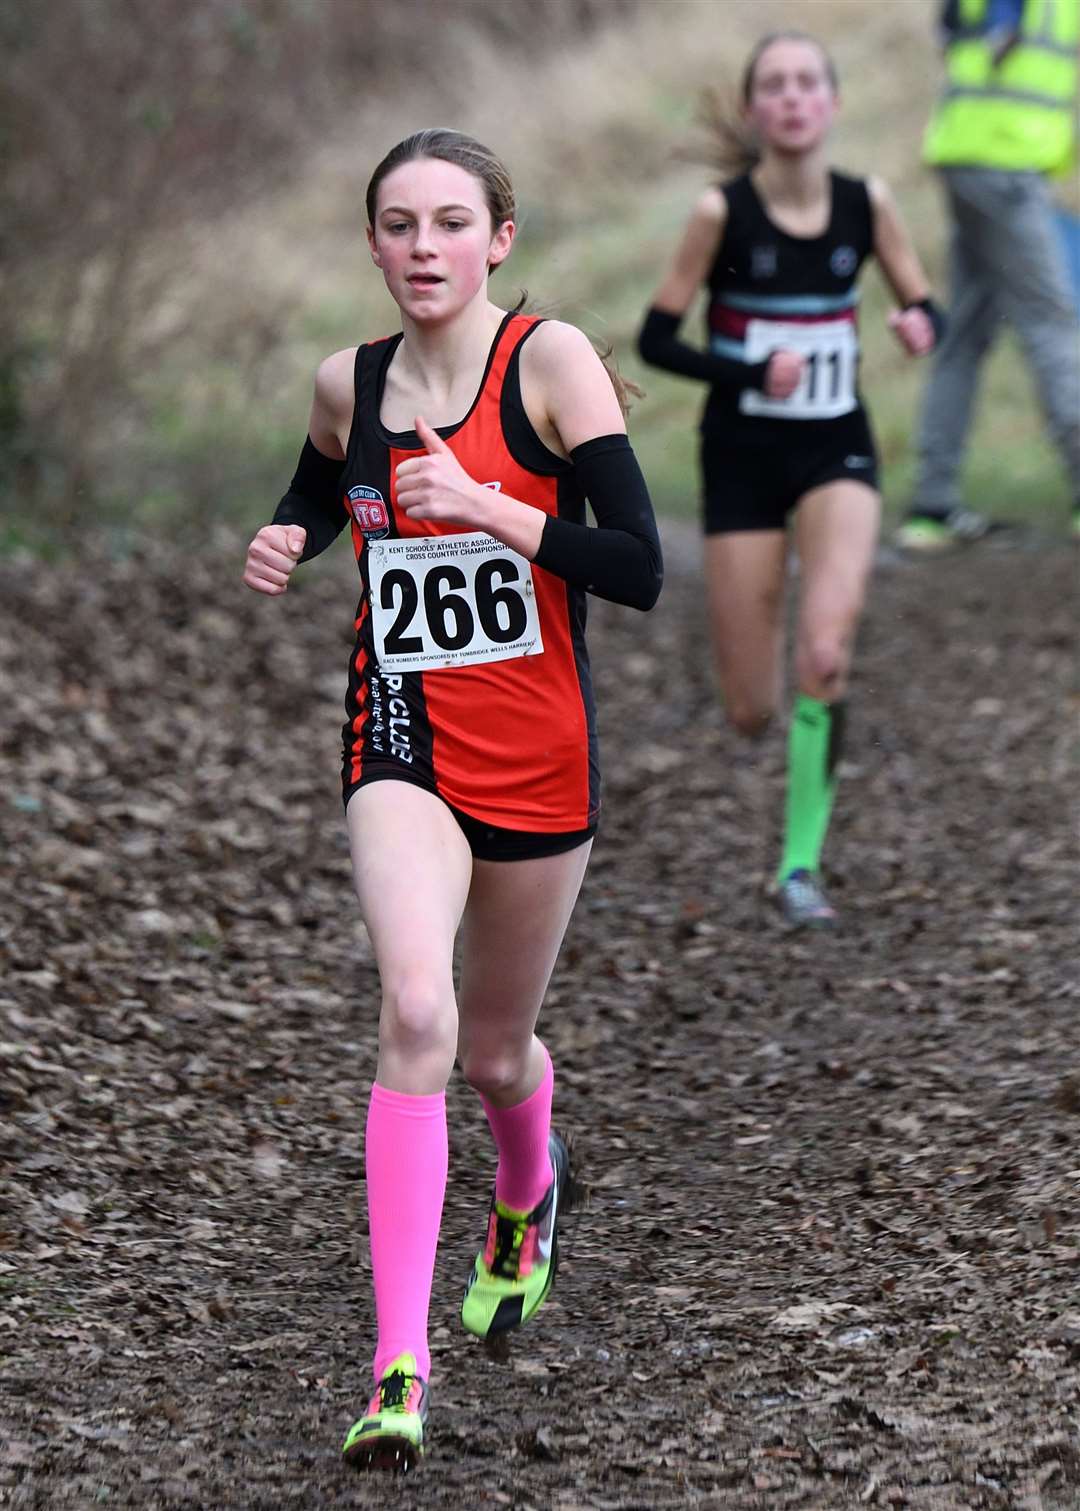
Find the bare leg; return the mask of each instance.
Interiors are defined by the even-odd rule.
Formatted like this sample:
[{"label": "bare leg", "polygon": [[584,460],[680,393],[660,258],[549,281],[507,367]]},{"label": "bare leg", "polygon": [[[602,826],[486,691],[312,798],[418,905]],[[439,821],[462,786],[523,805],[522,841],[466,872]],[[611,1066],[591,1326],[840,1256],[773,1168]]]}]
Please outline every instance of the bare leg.
[{"label": "bare leg", "polygon": [[545,1052],[534,1032],[540,1008],[587,865],[591,844],[587,843],[571,851],[551,857],[510,863],[476,862],[462,932],[463,947],[460,1004],[459,1055],[465,1077],[476,1090],[497,1107],[508,1107],[526,1100],[538,1087],[546,1069]]},{"label": "bare leg", "polygon": [[844,697],[856,630],[865,598],[879,531],[881,506],[878,494],[863,484],[841,479],[814,490],[801,500],[795,519],[795,538],[801,566],[799,613],[796,647],[796,672],[800,691],[830,704]]},{"label": "bare leg", "polygon": [[753,737],[764,733],[779,705],[782,684],[783,596],[787,545],[783,530],[729,532],[705,537],[705,570],[711,635],[726,716],[739,732]]},{"label": "bare leg", "polygon": [[472,859],[468,844],[447,806],[437,797],[410,783],[386,780],[358,789],[348,805],[347,816],[356,890],[377,958],[382,990],[377,1081],[387,1089],[419,1095],[443,1091],[452,1070],[457,1033],[457,1012],[453,983],[453,944],[472,880]]}]

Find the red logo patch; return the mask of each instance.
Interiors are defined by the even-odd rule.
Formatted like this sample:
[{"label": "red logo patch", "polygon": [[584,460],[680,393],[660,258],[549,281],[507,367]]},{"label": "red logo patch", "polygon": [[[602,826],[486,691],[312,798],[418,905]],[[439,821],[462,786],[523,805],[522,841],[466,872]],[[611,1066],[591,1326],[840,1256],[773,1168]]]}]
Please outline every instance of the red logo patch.
[{"label": "red logo patch", "polygon": [[379,491],[365,485],[358,485],[349,490],[347,496],[352,513],[360,530],[366,540],[380,539],[389,534],[389,517],[384,499]]}]

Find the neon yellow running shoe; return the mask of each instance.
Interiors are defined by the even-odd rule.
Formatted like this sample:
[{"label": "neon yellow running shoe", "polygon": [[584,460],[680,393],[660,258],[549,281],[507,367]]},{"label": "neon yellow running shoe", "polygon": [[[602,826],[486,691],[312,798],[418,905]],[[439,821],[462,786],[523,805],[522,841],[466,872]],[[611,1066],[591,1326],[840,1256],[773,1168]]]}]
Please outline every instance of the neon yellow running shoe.
[{"label": "neon yellow running shoe", "polygon": [[558,1264],[558,1220],[561,1210],[569,1210],[573,1188],[568,1150],[560,1135],[552,1133],[548,1144],[554,1179],[538,1206],[528,1213],[513,1211],[492,1197],[485,1250],[477,1256],[464,1295],[460,1317],[466,1330],[483,1339],[518,1328],[536,1312],[552,1287]]},{"label": "neon yellow running shoe", "polygon": [[342,1451],[346,1462],[358,1469],[381,1469],[406,1473],[423,1454],[424,1433],[428,1410],[428,1388],[426,1382],[417,1372],[417,1361],[411,1353],[402,1353],[394,1359],[382,1377],[365,1416],[355,1422],[346,1437]]},{"label": "neon yellow running shoe", "polygon": [[896,543],[906,550],[926,554],[940,553],[975,541],[1000,528],[995,522],[974,511],[957,508],[944,515],[909,514],[896,530]]}]

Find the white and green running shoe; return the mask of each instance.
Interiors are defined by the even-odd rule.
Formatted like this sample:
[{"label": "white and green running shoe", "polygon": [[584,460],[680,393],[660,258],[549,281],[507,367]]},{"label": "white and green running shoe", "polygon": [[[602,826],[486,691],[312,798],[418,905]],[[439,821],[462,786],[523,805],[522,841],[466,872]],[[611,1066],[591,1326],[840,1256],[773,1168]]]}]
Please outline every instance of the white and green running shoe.
[{"label": "white and green running shoe", "polygon": [[926,554],[940,553],[978,540],[999,527],[992,521],[974,511],[957,508],[943,515],[910,513],[898,527],[896,535],[897,544],[908,551]]},{"label": "white and green running shoe", "polygon": [[829,929],[836,925],[836,913],[826,898],[819,879],[811,872],[805,869],[797,869],[788,874],[781,882],[778,889],[778,902],[789,925],[794,929],[810,928],[815,929]]},{"label": "white and green running shoe", "polygon": [[403,1353],[395,1358],[384,1373],[369,1404],[367,1414],[354,1424],[347,1435],[342,1450],[346,1462],[357,1469],[380,1469],[406,1473],[424,1452],[424,1433],[428,1410],[428,1390],[426,1382],[417,1372],[417,1361],[411,1353]]},{"label": "white and green running shoe", "polygon": [[548,1147],[554,1178],[540,1203],[529,1213],[516,1212],[492,1198],[485,1249],[476,1258],[463,1299],[461,1317],[466,1330],[481,1338],[491,1338],[519,1327],[535,1313],[548,1294],[556,1274],[558,1259],[558,1222],[560,1213],[571,1208],[573,1187],[568,1149],[560,1135],[551,1133]]}]

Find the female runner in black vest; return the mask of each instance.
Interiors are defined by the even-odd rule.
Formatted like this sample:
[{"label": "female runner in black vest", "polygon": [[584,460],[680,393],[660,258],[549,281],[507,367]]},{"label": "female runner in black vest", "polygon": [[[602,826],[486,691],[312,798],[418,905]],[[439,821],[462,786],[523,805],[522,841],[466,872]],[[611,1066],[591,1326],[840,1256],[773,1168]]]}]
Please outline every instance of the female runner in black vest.
[{"label": "female runner in black vest", "polygon": [[[818,881],[819,858],[831,810],[852,644],[875,551],[880,514],[875,447],[857,386],[856,277],[865,258],[875,254],[901,307],[889,317],[895,336],[912,356],[932,351],[942,321],[887,186],[830,171],[826,140],[838,105],[836,71],[820,44],[801,32],[768,35],[754,49],[743,78],[744,125],[716,119],[725,158],[750,170],[702,193],[640,334],[639,350],[647,362],[711,384],[701,426],[706,572],[712,634],[727,717],[742,734],[761,735],[776,711],[781,694],[784,586],[789,516],[801,571],[795,666],[799,691],[791,725],[784,844],[778,879],[782,907],[793,926],[832,924],[835,916]],[[704,282],[710,291],[708,352],[679,340],[678,324]]]}]

